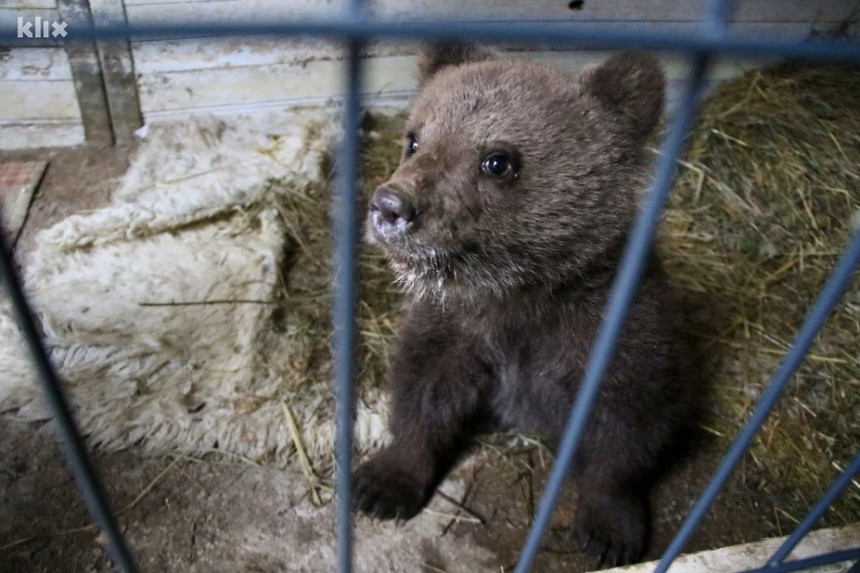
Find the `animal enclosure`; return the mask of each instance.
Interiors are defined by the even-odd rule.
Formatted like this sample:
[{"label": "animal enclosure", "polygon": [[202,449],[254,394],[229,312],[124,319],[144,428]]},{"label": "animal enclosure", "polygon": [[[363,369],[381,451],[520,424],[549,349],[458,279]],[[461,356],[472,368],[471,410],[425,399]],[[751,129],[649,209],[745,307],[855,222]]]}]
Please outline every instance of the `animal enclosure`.
[{"label": "animal enclosure", "polygon": [[[143,35],[125,47],[137,72],[130,88],[139,102],[139,114],[114,115],[105,89],[108,139],[122,141],[146,122],[146,134],[107,202],[49,225],[30,238],[23,268],[24,282],[83,429],[93,443],[106,450],[133,447],[215,461],[246,459],[255,466],[273,465],[299,471],[291,485],[334,516],[335,404],[330,382],[336,368],[329,350],[332,319],[352,321],[346,306],[333,318],[333,298],[353,291],[332,289],[329,266],[334,161],[349,157],[338,152],[339,120],[360,129],[362,200],[395,169],[400,151],[402,120],[397,108],[414,90],[412,47],[371,44],[362,94],[375,110],[358,119],[355,106],[321,105],[342,91],[338,77],[349,60],[336,45],[274,40],[154,39]],[[762,396],[832,269],[842,259],[844,298],[722,497],[695,548],[733,544],[787,534],[841,472],[849,472],[858,441],[858,289],[849,272],[857,257],[858,165],[858,69],[849,65],[785,65],[750,71],[730,60],[700,78],[699,91],[711,80],[727,79],[704,105],[682,162],[658,241],[672,280],[690,306],[690,334],[711,388],[697,454],[660,491],[656,548],[664,549]],[[501,436],[479,445],[477,461],[457,475],[455,504],[431,510],[450,516],[437,527],[415,526],[424,540],[454,529],[488,552],[468,557],[509,569],[517,560],[553,455],[530,436]],[[356,449],[360,455],[385,441],[385,362],[397,325],[400,296],[378,252],[363,250],[358,259]],[[0,411],[19,419],[40,420],[53,415],[43,404],[11,311],[5,306],[0,321],[3,338]],[[619,9],[592,17],[584,33],[547,24],[558,45],[507,49],[521,56],[555,60],[574,72],[606,52],[559,52],[563,33],[586,45],[643,40],[636,13]],[[844,22],[845,3],[826,4],[820,11],[773,24],[740,1],[737,32],[775,31],[771,59],[814,26],[829,30]],[[4,143],[26,131],[29,142],[80,143],[99,123],[89,123],[71,73],[65,80],[81,113],[42,123],[16,118],[3,124]],[[423,552],[412,561],[373,561],[365,553],[393,546],[358,546],[356,566],[369,570],[416,566],[456,571],[458,564]],[[843,527],[860,521],[860,491],[851,483],[822,524]],[[692,30],[705,7],[697,6],[654,32],[693,50],[671,33]],[[679,100],[689,105],[684,57],[665,59]],[[23,62],[49,56],[15,44],[6,54],[21,77],[33,69]],[[537,564],[548,570],[585,567],[575,556],[549,551]],[[128,2],[126,17],[175,26],[177,15],[161,16]],[[514,498],[510,513],[490,518],[472,509]],[[821,55],[857,63],[856,44],[845,43]],[[494,490],[482,472],[511,476],[509,489]],[[61,47],[39,47],[73,67],[73,55]],[[515,536],[498,538],[503,520],[516,521]],[[382,3],[381,18],[413,15]],[[341,536],[341,568],[348,568],[349,543]],[[164,67],[154,80],[138,62]],[[667,153],[655,140],[652,149],[655,161]],[[762,519],[749,527],[751,506]],[[409,557],[408,539],[395,549]],[[237,85],[207,93],[207,85]],[[566,17],[580,12],[561,2]],[[371,527],[359,520],[359,537]]]}]

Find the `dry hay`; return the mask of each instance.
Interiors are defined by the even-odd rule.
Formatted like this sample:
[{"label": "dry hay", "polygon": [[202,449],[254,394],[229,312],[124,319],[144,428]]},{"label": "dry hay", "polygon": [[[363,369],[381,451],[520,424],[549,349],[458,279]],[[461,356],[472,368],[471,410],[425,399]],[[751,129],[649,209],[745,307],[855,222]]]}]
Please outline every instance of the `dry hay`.
[{"label": "dry hay", "polygon": [[[328,180],[317,186],[310,186],[304,193],[284,192],[281,207],[295,246],[282,265],[284,285],[281,312],[276,314],[276,323],[281,323],[281,332],[289,332],[294,341],[293,369],[297,375],[295,379],[286,382],[288,390],[297,390],[305,384],[305,380],[320,377],[330,380],[331,306],[332,241],[329,198],[333,190],[333,178],[329,176]],[[360,337],[355,374],[362,390],[384,388],[388,351],[399,322],[401,294],[381,253],[377,250],[361,249],[359,259],[359,273],[358,326]],[[380,137],[367,138],[362,149],[363,176],[359,187],[362,194],[360,211],[367,204],[374,189],[395,169],[399,159],[399,129],[396,143]],[[367,119],[378,125],[387,133],[394,134],[398,119],[379,115]],[[277,189],[279,183],[273,182],[276,191],[287,191]]]},{"label": "dry hay", "polygon": [[[860,70],[833,65],[785,64],[753,72],[721,86],[704,105],[665,218],[660,247],[669,275],[697,311],[690,320],[690,330],[699,347],[709,392],[706,426],[716,436],[718,451],[724,452],[753,409],[850,238],[852,224],[860,213]],[[860,438],[860,291],[856,278],[754,444],[725,497],[731,497],[733,487],[759,493],[785,515],[799,519],[858,450]],[[860,521],[860,486],[855,482],[828,515],[832,524]]]},{"label": "dry hay", "polygon": [[[331,379],[332,293],[331,289],[332,249],[330,198],[334,190],[333,163],[328,157],[323,168],[330,175],[326,180],[299,190],[271,181],[271,190],[279,199],[279,205],[290,236],[291,249],[284,255],[280,288],[272,318],[271,345],[282,351],[270,356],[270,368],[281,376],[281,391],[286,395],[302,394],[305,402],[308,392],[319,393],[320,409],[333,412]],[[380,251],[362,248],[359,257],[358,330],[360,335],[355,362],[355,378],[357,382],[357,398],[373,409],[378,409],[379,396],[386,388],[386,375],[388,356],[399,325],[401,294]],[[400,116],[374,115],[365,117],[364,128],[371,130],[362,147],[361,212],[373,191],[398,166],[400,147]],[[320,475],[331,476],[333,459],[316,461],[320,464],[316,469]],[[304,435],[313,434],[313,429],[303,428]]]}]

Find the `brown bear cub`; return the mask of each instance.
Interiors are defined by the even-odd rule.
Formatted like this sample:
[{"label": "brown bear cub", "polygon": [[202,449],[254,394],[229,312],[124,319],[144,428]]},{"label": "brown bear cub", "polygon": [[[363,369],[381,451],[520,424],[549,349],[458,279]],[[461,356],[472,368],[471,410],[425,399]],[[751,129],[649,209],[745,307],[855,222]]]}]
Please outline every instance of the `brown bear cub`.
[{"label": "brown bear cub", "polygon": [[[390,366],[392,443],[355,470],[354,508],[376,517],[408,519],[420,511],[477,430],[514,430],[558,439],[565,426],[608,300],[613,278],[648,175],[641,146],[662,115],[664,79],[656,60],[640,53],[622,53],[572,79],[552,67],[515,59],[503,59],[475,46],[438,46],[425,49],[419,65],[420,92],[407,123],[401,164],[391,178],[374,192],[367,220],[370,241],[380,245],[407,291],[405,322]],[[674,307],[653,254],[592,414],[572,472],[580,493],[573,535],[584,550],[602,564],[623,564],[641,559],[649,538],[648,493],[661,459],[686,423],[692,399],[690,388],[678,376],[679,349],[674,332]]]}]

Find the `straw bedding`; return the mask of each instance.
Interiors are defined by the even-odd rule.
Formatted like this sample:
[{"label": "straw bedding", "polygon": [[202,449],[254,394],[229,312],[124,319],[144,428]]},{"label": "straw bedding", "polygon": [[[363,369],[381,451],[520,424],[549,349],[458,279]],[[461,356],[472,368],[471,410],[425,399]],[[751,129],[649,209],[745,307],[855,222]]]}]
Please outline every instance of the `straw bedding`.
[{"label": "straw bedding", "polygon": [[[697,343],[707,386],[708,415],[705,424],[724,452],[750,413],[860,221],[860,70],[833,65],[786,64],[756,71],[722,85],[704,105],[665,218],[659,245],[671,277],[691,305],[690,334]],[[807,509],[856,452],[860,437],[860,291],[856,278],[754,445],[737,478],[784,505]],[[860,521],[860,487],[855,483],[829,514],[836,521]]]}]

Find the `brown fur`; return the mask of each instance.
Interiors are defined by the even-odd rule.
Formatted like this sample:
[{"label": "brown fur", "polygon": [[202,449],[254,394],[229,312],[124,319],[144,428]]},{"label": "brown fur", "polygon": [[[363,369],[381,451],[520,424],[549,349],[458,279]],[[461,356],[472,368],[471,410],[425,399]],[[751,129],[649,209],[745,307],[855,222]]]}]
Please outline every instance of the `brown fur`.
[{"label": "brown fur", "polygon": [[[375,193],[368,217],[368,237],[383,248],[408,293],[405,321],[391,366],[393,443],[355,471],[355,508],[382,518],[409,518],[419,511],[479,428],[514,430],[558,438],[566,422],[607,303],[612,281],[645,178],[641,144],[657,123],[663,104],[663,75],[652,57],[623,52],[574,80],[550,67],[520,60],[496,59],[480,47],[440,47],[427,49],[419,67],[421,90],[407,123],[407,149],[398,170]],[[573,473],[581,492],[574,532],[583,549],[605,564],[622,564],[641,558],[649,539],[648,491],[660,461],[687,420],[692,391],[678,376],[679,348],[673,331],[675,310],[653,255],[589,422]],[[503,175],[482,170],[481,164],[494,152],[505,161],[494,164]]]}]

